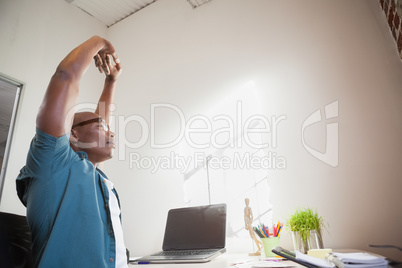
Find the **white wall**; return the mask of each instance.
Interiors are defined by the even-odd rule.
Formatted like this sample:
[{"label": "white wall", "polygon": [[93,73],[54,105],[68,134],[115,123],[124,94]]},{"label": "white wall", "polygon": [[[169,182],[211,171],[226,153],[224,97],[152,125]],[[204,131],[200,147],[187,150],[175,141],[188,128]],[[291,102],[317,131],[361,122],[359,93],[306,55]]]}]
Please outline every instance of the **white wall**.
[{"label": "white wall", "polygon": [[[298,207],[315,207],[329,225],[324,241],[327,247],[337,248],[342,247],[366,249],[368,244],[390,244],[401,245],[402,237],[401,189],[402,115],[402,64],[379,5],[376,0],[342,1],[313,1],[216,0],[193,10],[185,0],[161,0],[106,30],[97,23],[70,7],[62,1],[50,4],[55,15],[46,14],[38,18],[39,7],[29,7],[30,1],[1,2],[1,27],[7,35],[6,42],[2,42],[0,71],[27,83],[18,120],[1,210],[24,213],[15,194],[14,179],[23,162],[33,131],[35,113],[39,105],[48,80],[57,63],[72,47],[93,34],[107,35],[117,49],[124,68],[116,98],[116,113],[127,119],[133,115],[141,116],[150,122],[150,104],[170,103],[180,108],[187,118],[196,114],[211,114],[211,109],[253,80],[263,104],[263,115],[267,117],[285,115],[287,119],[280,123],[277,131],[278,145],[266,149],[286,158],[287,166],[285,170],[268,170],[273,217],[282,220]],[[130,166],[130,153],[136,152],[144,156],[166,156],[172,151],[190,155],[194,152],[184,142],[168,149],[153,149],[148,143],[138,149],[124,148],[124,144],[120,141],[123,152],[105,165],[106,171],[114,181],[122,202],[124,231],[127,246],[134,255],[141,255],[160,248],[166,210],[183,204],[184,196],[182,186],[183,174],[173,169],[159,169],[155,174],[149,169],[139,170]],[[306,144],[325,153],[326,123],[338,123],[339,165],[332,167],[309,154],[302,144],[301,133],[303,123],[312,113],[337,100],[339,117],[306,128]],[[168,112],[157,119],[157,142],[166,142],[175,138],[178,130],[177,118]],[[118,123],[119,137],[135,142],[142,136],[138,123],[129,123],[124,131]],[[291,247],[290,235],[283,232],[282,241],[284,246]],[[78,33],[68,33],[57,28],[80,29]],[[396,258],[396,252],[372,250]],[[95,73],[91,73],[85,82],[99,80]],[[253,109],[247,107],[245,114],[256,114]],[[251,251],[251,243],[246,243],[243,250]],[[26,7],[21,13],[19,5]],[[85,27],[78,26],[85,21]],[[88,100],[88,94],[81,99]]]},{"label": "white wall", "polygon": [[[49,81],[59,62],[76,46],[93,35],[106,35],[107,27],[78,9],[64,1],[45,0],[41,1],[19,0],[14,1],[0,0],[0,27],[1,37],[0,52],[0,72],[26,83],[23,89],[10,154],[0,209],[4,211],[10,211],[20,214],[25,214],[25,208],[21,203],[16,195],[15,184],[15,179],[20,169],[24,166],[28,148],[35,131],[35,121],[36,115]],[[81,101],[98,101],[91,96],[93,91],[100,91],[103,86],[103,78],[95,68],[90,68],[82,81],[80,97]]]},{"label": "white wall", "polygon": [[[110,28],[109,35],[115,42],[124,65],[117,105],[117,113],[127,115],[138,114],[148,119],[151,103],[167,102],[181,108],[187,119],[194,114],[206,114],[223,99],[252,80],[261,92],[261,100],[264,104],[266,117],[286,115],[287,119],[278,128],[278,147],[268,149],[287,159],[287,170],[268,170],[268,176],[271,182],[271,201],[274,208],[274,219],[284,219],[297,207],[314,206],[328,223],[329,235],[325,234],[326,247],[352,247],[367,249],[368,244],[400,244],[402,233],[399,229],[402,223],[400,190],[402,185],[400,177],[401,155],[401,105],[402,65],[378,3],[374,1],[254,1],[216,0],[193,11],[185,1],[158,1],[139,13]],[[162,238],[141,232],[151,229],[161,237],[163,224],[159,219],[168,207],[177,205],[183,175],[173,171],[159,170],[155,175],[148,170],[127,169],[130,162],[126,161],[110,162],[106,167],[110,172],[119,170],[120,194],[129,211],[125,216],[125,230],[129,238],[128,244],[134,253],[145,254],[150,248],[157,249]],[[334,168],[318,160],[308,153],[301,143],[301,130],[304,120],[315,111],[338,100],[339,117],[327,122],[339,124],[339,165]],[[312,147],[325,151],[325,122],[306,129],[306,142]],[[165,141],[172,140],[178,132],[174,115],[166,115],[163,134],[170,135]],[[145,155],[167,155],[169,150],[163,151],[145,146],[135,151]],[[290,245],[289,234],[283,234],[284,245]],[[147,210],[159,215],[143,218]],[[178,152],[181,146],[171,149]],[[251,245],[247,243],[247,250],[251,250]]]}]

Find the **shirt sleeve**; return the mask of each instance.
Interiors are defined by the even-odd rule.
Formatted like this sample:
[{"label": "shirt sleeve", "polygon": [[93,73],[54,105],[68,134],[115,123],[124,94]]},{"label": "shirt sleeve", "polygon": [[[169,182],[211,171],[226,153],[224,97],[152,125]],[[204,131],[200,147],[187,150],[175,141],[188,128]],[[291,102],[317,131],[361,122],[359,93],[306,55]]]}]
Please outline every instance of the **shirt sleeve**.
[{"label": "shirt sleeve", "polygon": [[23,204],[26,205],[26,192],[29,187],[31,180],[45,180],[50,178],[55,165],[63,165],[68,158],[69,152],[71,149],[69,142],[70,133],[60,137],[54,137],[36,128],[36,134],[31,142],[29,151],[27,156],[26,165],[21,169],[16,181],[17,191],[19,197]]}]

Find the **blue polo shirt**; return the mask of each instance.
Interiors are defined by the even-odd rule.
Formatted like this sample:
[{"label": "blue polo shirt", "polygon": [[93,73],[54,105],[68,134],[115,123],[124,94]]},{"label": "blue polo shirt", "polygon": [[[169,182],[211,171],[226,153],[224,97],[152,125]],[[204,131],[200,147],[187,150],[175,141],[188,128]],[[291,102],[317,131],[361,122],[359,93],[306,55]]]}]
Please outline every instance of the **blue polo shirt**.
[{"label": "blue polo shirt", "polygon": [[[37,129],[36,134],[31,143],[27,158],[26,165],[21,170],[16,182],[18,196],[27,209],[27,220],[32,232],[33,251],[35,267],[72,267],[76,268],[83,267],[115,267],[116,249],[109,207],[109,192],[105,183],[107,179],[106,175],[89,161],[86,152],[75,152],[71,149],[69,141],[69,134],[58,138],[49,135]],[[118,199],[117,192],[113,191]]]}]

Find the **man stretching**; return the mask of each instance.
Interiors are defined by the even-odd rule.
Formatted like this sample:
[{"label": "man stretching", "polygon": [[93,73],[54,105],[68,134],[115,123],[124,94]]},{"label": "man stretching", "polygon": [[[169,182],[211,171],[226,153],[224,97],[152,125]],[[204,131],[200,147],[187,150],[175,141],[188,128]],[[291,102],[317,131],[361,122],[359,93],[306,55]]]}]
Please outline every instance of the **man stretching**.
[{"label": "man stretching", "polygon": [[[86,267],[127,267],[127,260],[120,218],[120,205],[117,193],[105,174],[98,168],[98,164],[111,158],[115,147],[114,134],[109,128],[109,106],[113,101],[117,81],[122,69],[114,48],[110,42],[98,36],[94,36],[70,52],[60,63],[50,81],[36,120],[36,134],[32,140],[25,165],[21,170],[16,182],[18,196],[27,209],[27,220],[32,232],[33,251],[35,267]],[[74,108],[77,103],[80,80],[92,61],[95,58],[95,66],[106,74],[104,87],[95,112],[83,112],[74,114]]]}]

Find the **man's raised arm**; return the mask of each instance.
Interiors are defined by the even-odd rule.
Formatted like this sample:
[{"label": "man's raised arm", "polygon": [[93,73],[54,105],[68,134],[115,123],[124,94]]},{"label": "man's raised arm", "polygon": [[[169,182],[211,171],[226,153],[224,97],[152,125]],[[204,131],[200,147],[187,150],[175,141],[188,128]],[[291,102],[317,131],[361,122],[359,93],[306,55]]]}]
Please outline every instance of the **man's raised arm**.
[{"label": "man's raised arm", "polygon": [[115,63],[119,63],[119,60],[113,47],[110,42],[98,36],[94,36],[71,51],[60,63],[51,79],[46,92],[36,120],[36,124],[38,128],[46,133],[56,137],[62,136],[69,132],[71,128],[74,111],[71,111],[76,104],[79,91],[79,83],[83,74],[87,69],[94,57],[96,57],[96,64],[99,69],[105,71],[108,76],[110,71],[106,61],[107,55],[111,55]]},{"label": "man's raised arm", "polygon": [[[111,104],[114,102],[114,97],[116,88],[116,84],[119,77],[122,71],[121,63],[112,64],[112,57],[109,55],[107,55],[106,65],[109,70],[109,74],[107,74],[105,70],[106,76],[103,90],[98,103],[95,113],[101,116],[105,120],[108,125],[110,120],[109,117],[111,114],[109,106]],[[98,65],[97,60],[96,58],[95,62],[97,67]],[[102,69],[98,69],[101,71],[102,73]]]}]

